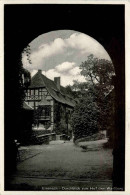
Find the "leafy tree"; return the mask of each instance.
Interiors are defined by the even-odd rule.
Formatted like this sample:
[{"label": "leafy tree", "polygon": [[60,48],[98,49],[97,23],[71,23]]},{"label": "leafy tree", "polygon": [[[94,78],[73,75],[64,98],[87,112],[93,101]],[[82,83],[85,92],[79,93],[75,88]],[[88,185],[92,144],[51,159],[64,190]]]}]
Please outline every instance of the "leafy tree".
[{"label": "leafy tree", "polygon": [[26,55],[28,63],[31,64],[32,64],[30,56],[31,52],[31,49],[29,43],[25,49],[24,47],[23,54],[25,54]]},{"label": "leafy tree", "polygon": [[86,94],[86,90],[87,91],[89,87],[88,88],[89,84],[86,82],[80,82],[77,80],[73,80],[73,85],[72,86],[70,85],[66,86],[66,90],[67,94],[71,96],[75,99],[80,98]]},{"label": "leafy tree", "polygon": [[[111,92],[113,88],[112,83],[112,78],[114,74],[114,68],[111,61],[109,61],[105,59],[100,59],[93,57],[95,56],[91,54],[88,58],[87,61],[83,62],[80,66],[81,71],[81,75],[82,75],[88,80],[90,84],[88,90],[89,95],[94,96],[95,98],[95,102],[96,102],[98,106],[100,111],[101,121],[103,122],[105,121],[101,120],[106,117],[106,112],[108,104],[107,105],[106,99],[106,95],[110,93],[110,90]],[[100,126],[106,125],[104,123]],[[100,123],[101,125],[101,122]]]},{"label": "leafy tree", "polygon": [[[113,89],[112,82],[112,78],[114,74],[114,69],[111,61],[107,61],[109,60],[95,58],[94,55],[90,55],[89,57],[88,55],[87,61],[83,62],[80,66],[81,71],[81,75],[82,75],[86,78],[86,82],[82,83],[77,82],[79,81],[74,81],[74,86],[73,84],[72,89],[78,92],[79,103],[75,108],[73,115],[72,122],[75,134],[76,137],[80,137],[86,135],[92,134],[97,131],[101,130],[112,129],[111,125],[111,121],[113,117],[114,116],[112,98],[106,98],[106,97]],[[108,119],[107,121],[106,123],[106,119]]]},{"label": "leafy tree", "polygon": [[80,66],[81,71],[81,75],[83,75],[86,79],[86,81],[90,83],[96,88],[105,94],[105,93],[109,93],[110,90],[112,86],[111,85],[112,81],[112,77],[114,74],[114,68],[112,62],[105,59],[100,59],[93,57],[95,56],[91,54],[90,56],[89,54],[87,61],[83,62],[82,63]]},{"label": "leafy tree", "polygon": [[109,60],[95,58],[92,54],[88,57],[87,61],[83,62],[82,63],[80,66],[81,72],[80,74],[84,76],[86,78],[86,82],[79,82],[78,80],[74,80],[73,83],[75,83],[71,86],[67,86],[67,87],[71,88],[73,95],[75,91],[76,96],[80,98],[85,95],[87,96],[91,96],[92,99],[95,98],[95,101],[99,103],[101,102],[102,104],[102,101],[106,96],[113,88],[112,82],[112,78],[114,74],[114,69],[111,61],[107,61]]},{"label": "leafy tree", "polygon": [[[25,99],[25,90],[28,86],[30,83],[31,79],[30,72],[24,68],[23,69],[22,57],[22,53],[21,55],[18,64],[18,73],[16,74],[18,78],[18,82],[16,82],[17,87],[15,88],[17,89],[15,93],[15,98],[18,100],[16,101],[15,102],[17,110],[16,126],[19,126],[19,131],[16,131],[16,136],[15,138],[19,140],[25,140],[22,138],[24,138],[26,134],[26,133],[27,128],[29,133],[29,130],[31,130],[32,119],[31,112],[28,116],[29,119],[30,117],[30,120],[24,124],[24,122],[22,121],[26,120],[26,114],[24,109],[23,108],[23,103]],[[28,125],[28,129],[27,126],[27,124]]]},{"label": "leafy tree", "polygon": [[98,121],[99,113],[98,108],[94,101],[92,101],[90,97],[86,98],[81,98],[80,97],[79,102],[75,107],[75,108],[74,112],[72,116],[72,126],[74,131],[75,139],[76,139],[88,136],[93,134],[97,132],[98,130]]},{"label": "leafy tree", "polygon": [[22,77],[23,88],[28,88],[29,84],[30,86],[31,80],[31,74],[30,73],[27,69],[23,68],[22,69],[22,73],[21,71]]},{"label": "leafy tree", "polygon": [[75,90],[74,92],[71,85],[67,85],[65,88],[65,93],[69,96],[75,98]]}]

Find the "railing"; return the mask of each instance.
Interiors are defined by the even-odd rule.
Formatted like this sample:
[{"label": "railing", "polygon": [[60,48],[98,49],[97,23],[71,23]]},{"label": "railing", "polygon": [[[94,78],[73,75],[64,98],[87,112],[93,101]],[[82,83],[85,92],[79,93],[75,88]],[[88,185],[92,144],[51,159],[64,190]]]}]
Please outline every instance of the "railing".
[{"label": "railing", "polygon": [[48,134],[44,134],[34,137],[33,138],[32,143],[35,144],[49,144],[49,141],[56,140],[56,134],[54,133],[50,133]]},{"label": "railing", "polygon": [[41,97],[38,95],[29,95],[31,96],[27,96],[26,95],[25,100],[41,100]]},{"label": "railing", "polygon": [[50,120],[50,116],[41,116],[40,115],[39,120]]}]

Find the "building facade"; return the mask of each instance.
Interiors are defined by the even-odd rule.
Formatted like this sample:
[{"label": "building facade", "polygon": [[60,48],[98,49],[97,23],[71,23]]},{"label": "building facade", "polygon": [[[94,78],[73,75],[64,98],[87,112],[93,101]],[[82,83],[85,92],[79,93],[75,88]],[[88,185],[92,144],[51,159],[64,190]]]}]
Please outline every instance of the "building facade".
[{"label": "building facade", "polygon": [[71,130],[72,132],[71,125],[71,116],[76,102],[74,101],[72,97],[68,96],[65,88],[60,85],[60,77],[55,77],[53,81],[49,79],[45,76],[43,75],[41,70],[37,70],[39,71],[32,77],[31,82],[27,89],[25,89],[25,95],[26,93],[25,100],[26,104],[33,108],[34,112],[34,122],[33,127],[34,129],[51,130],[52,132],[70,134]]}]

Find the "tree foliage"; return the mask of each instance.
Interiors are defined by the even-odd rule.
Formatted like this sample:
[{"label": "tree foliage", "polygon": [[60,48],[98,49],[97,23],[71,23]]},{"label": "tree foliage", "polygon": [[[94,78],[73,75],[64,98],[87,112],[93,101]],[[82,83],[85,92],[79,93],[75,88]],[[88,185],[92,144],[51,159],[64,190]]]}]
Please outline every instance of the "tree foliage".
[{"label": "tree foliage", "polygon": [[[72,121],[73,128],[74,130],[75,138],[81,137],[85,135],[90,135],[98,131],[102,130],[111,129],[109,123],[111,124],[111,120],[114,115],[113,102],[112,104],[113,99],[110,97],[111,98],[106,98],[107,96],[113,89],[114,88],[112,84],[112,78],[114,74],[114,69],[111,61],[96,58],[92,55],[91,55],[89,56],[88,56],[87,60],[80,65],[81,73],[85,78],[87,82],[79,83],[78,81],[74,81],[74,83],[72,87],[71,88],[77,92],[77,96],[79,100],[79,102],[76,106],[74,110]],[[108,119],[107,121],[106,123],[106,119]]]},{"label": "tree foliage", "polygon": [[97,132],[98,130],[98,123],[99,111],[97,106],[94,101],[92,101],[90,97],[86,98],[84,97],[79,99],[79,103],[75,106],[75,108],[74,112],[72,116],[72,126],[74,130],[75,139],[81,138],[82,137],[91,135]]},{"label": "tree foliage", "polygon": [[83,62],[82,63],[80,66],[81,71],[81,75],[83,75],[86,79],[87,83],[89,83],[93,85],[96,88],[102,92],[102,94],[109,93],[110,89],[111,89],[112,77],[114,74],[114,68],[112,62],[105,59],[100,59],[93,57],[95,56],[91,54],[90,56],[89,54],[87,61]]},{"label": "tree foliage", "polygon": [[21,81],[24,89],[27,89],[31,82],[31,75],[29,71],[27,69],[23,68],[22,69],[21,74],[23,75],[21,77],[22,81]]}]

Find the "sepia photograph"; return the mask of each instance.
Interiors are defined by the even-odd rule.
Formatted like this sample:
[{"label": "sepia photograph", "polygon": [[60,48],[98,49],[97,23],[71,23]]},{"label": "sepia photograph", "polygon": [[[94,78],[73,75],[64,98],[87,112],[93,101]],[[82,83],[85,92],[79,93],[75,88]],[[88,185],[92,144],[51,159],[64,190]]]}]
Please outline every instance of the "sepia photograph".
[{"label": "sepia photograph", "polygon": [[121,4],[58,4],[4,4],[4,190],[7,191],[114,191],[125,191],[125,5]]}]

